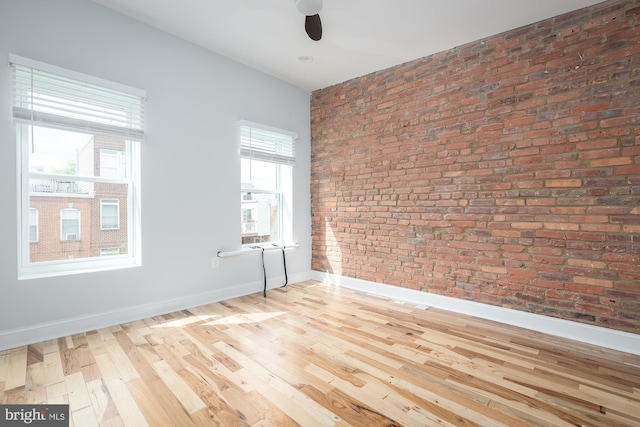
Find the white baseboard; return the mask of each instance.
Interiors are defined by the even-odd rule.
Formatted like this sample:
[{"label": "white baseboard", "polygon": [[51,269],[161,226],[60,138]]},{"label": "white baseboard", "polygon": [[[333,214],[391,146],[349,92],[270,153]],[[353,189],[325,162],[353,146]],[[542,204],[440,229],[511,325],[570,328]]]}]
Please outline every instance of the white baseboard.
[{"label": "white baseboard", "polygon": [[[0,332],[0,351],[57,338],[121,324],[150,317],[173,312],[263,291],[264,285],[262,281],[245,284],[221,289],[217,289],[207,292],[155,303],[142,305],[131,308],[98,313],[89,315],[63,319]],[[290,275],[288,279],[288,283],[297,283],[310,279],[310,273]],[[267,289],[279,288],[284,282],[284,276],[268,279]]]},{"label": "white baseboard", "polygon": [[450,297],[404,288],[326,273],[318,271],[311,271],[311,279],[352,289],[379,295],[395,299],[433,307],[477,317],[548,334],[633,354],[640,355],[640,335],[546,316]]},{"label": "white baseboard", "polygon": [[[311,279],[404,301],[430,306],[528,329],[621,351],[633,354],[640,355],[640,335],[570,321],[566,320],[449,297],[378,283],[315,271],[288,276],[289,284],[302,282]],[[108,327],[120,324],[259,292],[263,291],[263,282],[254,282],[156,303],[54,321],[0,332],[0,351],[70,335]],[[268,279],[267,289],[279,288],[284,282],[284,276]]]}]

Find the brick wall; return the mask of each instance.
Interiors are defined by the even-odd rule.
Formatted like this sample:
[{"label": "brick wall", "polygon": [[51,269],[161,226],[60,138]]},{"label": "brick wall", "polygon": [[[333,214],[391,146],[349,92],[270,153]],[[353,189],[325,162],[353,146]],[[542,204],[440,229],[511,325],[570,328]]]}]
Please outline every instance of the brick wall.
[{"label": "brick wall", "polygon": [[[29,207],[37,209],[38,215],[38,228],[37,241],[30,243],[30,262],[37,262],[101,256],[101,249],[118,249],[120,254],[128,254],[128,202],[127,198],[128,186],[124,184],[80,181],[76,183],[86,193],[73,196],[58,193],[55,189],[47,195],[35,193],[30,194]],[[89,176],[100,176],[100,149],[125,151],[125,143],[122,139],[100,136],[96,136],[79,154],[80,160],[77,166],[82,174]],[[80,210],[80,238],[76,241],[61,241],[61,209],[72,208]],[[118,200],[119,212],[119,228],[115,229],[103,230],[101,226],[101,203],[103,199]]]},{"label": "brick wall", "polygon": [[[38,209],[38,230],[37,241],[29,244],[30,249],[29,262],[39,262],[69,259],[74,258],[83,258],[91,255],[91,246],[86,227],[91,224],[91,209],[92,199],[60,196],[59,197],[31,195],[28,207]],[[80,211],[80,239],[73,241],[61,241],[61,209],[72,208]]]},{"label": "brick wall", "polygon": [[313,269],[617,329],[640,334],[640,1],[610,1],[482,40],[314,92],[311,100]]}]

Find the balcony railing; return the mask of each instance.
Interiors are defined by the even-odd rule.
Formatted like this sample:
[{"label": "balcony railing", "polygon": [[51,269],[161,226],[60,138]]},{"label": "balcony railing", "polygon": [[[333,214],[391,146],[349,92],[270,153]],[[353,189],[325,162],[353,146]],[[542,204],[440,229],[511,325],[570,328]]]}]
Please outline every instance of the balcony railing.
[{"label": "balcony railing", "polygon": [[67,194],[91,194],[93,191],[93,183],[88,182],[48,179],[41,179],[33,180],[30,181],[30,191],[33,193]]}]

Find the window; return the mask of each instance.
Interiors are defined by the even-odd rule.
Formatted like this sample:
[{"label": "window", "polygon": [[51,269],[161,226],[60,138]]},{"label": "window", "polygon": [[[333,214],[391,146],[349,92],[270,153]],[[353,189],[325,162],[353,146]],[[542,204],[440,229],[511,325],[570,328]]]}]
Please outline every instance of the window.
[{"label": "window", "polygon": [[60,241],[76,241],[80,240],[80,212],[78,209],[69,208],[60,210]]},{"label": "window", "polygon": [[123,178],[126,176],[126,157],[125,152],[107,149],[100,149],[100,177]]},{"label": "window", "polygon": [[37,243],[39,238],[39,231],[38,227],[39,217],[38,209],[33,208],[29,208],[29,243]]},{"label": "window", "polygon": [[241,244],[282,243],[292,240],[292,173],[295,160],[294,142],[297,134],[243,121],[240,126],[241,146]]},{"label": "window", "polygon": [[[143,91],[10,54],[10,64],[13,74],[13,116],[16,127],[19,160],[18,183],[21,200],[19,207],[20,228],[19,243],[19,279],[41,277],[138,265],[140,257],[139,173],[140,157],[140,142],[144,139],[143,122]],[[105,257],[105,247],[109,255],[118,255]],[[118,231],[105,233],[105,229]]]},{"label": "window", "polygon": [[115,199],[101,199],[101,230],[116,230],[120,228],[119,219],[119,200]]}]

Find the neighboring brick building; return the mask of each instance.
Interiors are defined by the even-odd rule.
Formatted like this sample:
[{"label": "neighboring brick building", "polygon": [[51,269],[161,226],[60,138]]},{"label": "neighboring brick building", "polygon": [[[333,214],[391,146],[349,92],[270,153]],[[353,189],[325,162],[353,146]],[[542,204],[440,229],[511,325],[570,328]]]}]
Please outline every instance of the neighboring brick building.
[{"label": "neighboring brick building", "polygon": [[[127,204],[127,189],[125,184],[79,181],[74,181],[71,174],[67,180],[50,180],[32,183],[30,197],[30,262],[36,262],[75,258],[84,258],[128,253]],[[79,175],[102,177],[121,177],[125,170],[125,141],[106,137],[96,136],[78,153],[76,169]]]}]

